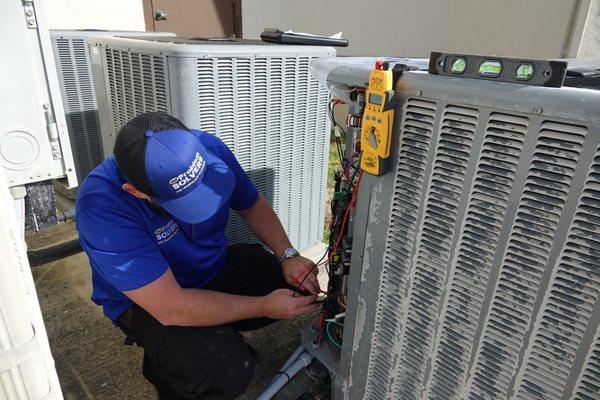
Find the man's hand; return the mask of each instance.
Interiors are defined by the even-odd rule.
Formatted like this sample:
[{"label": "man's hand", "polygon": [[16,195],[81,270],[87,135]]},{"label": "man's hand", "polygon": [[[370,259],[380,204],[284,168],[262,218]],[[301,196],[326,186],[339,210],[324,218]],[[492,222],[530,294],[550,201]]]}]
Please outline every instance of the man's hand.
[{"label": "man's hand", "polygon": [[315,303],[316,295],[308,296],[293,296],[294,292],[288,289],[277,289],[268,295],[263,297],[264,303],[264,316],[274,319],[291,319],[306,314],[319,308],[321,304]]},{"label": "man's hand", "polygon": [[319,284],[317,279],[318,269],[312,261],[302,256],[297,256],[293,258],[285,260],[282,263],[283,274],[286,281],[291,285],[297,287],[303,282],[299,289],[305,290],[313,294],[318,294],[320,290]]}]

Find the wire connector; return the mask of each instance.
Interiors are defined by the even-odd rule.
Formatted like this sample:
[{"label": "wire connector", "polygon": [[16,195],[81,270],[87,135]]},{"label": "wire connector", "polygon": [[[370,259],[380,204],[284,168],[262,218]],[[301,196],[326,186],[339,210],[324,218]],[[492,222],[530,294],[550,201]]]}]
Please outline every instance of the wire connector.
[{"label": "wire connector", "polygon": [[341,138],[341,128],[337,125],[335,125],[334,130],[334,136],[338,138]]}]

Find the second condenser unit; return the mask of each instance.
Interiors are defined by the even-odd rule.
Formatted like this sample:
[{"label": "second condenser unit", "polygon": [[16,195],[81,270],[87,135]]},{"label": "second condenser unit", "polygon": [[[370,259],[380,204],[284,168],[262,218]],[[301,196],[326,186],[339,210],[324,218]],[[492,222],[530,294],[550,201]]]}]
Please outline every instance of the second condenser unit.
[{"label": "second condenser unit", "polygon": [[[175,38],[98,38],[90,43],[100,118],[102,140],[105,154],[111,154],[115,133],[129,120],[139,113],[158,110],[165,111],[176,117],[189,127],[204,130],[221,138],[234,153],[261,193],[273,206],[293,244],[302,250],[322,241],[330,125],[327,114],[329,96],[327,88],[309,75],[310,59],[336,55],[331,47],[285,46],[238,39]],[[237,215],[233,215],[228,231],[230,242],[250,242],[253,237]]]}]

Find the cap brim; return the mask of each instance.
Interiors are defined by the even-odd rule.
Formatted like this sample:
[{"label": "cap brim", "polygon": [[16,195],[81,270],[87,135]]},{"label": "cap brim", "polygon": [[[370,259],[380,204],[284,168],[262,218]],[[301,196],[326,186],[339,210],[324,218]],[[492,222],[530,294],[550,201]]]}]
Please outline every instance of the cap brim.
[{"label": "cap brim", "polygon": [[184,222],[194,224],[209,220],[228,201],[235,185],[235,177],[233,173],[225,163],[215,156],[207,152],[206,159],[207,164],[206,171],[201,183],[191,191],[183,196],[176,199],[168,200],[164,200],[153,198],[158,204],[174,217]]}]

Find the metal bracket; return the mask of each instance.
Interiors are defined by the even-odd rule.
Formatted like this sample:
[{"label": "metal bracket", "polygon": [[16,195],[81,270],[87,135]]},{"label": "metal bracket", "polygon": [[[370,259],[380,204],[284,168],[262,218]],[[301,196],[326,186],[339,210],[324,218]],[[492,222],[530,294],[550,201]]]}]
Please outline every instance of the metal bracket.
[{"label": "metal bracket", "polygon": [[54,114],[50,104],[43,104],[44,113],[47,125],[47,131],[50,143],[53,159],[57,160],[62,158],[61,149],[60,149],[58,129],[56,122],[54,118]]},{"label": "metal bracket", "polygon": [[32,0],[23,0],[22,2],[26,21],[26,25],[28,29],[37,29],[38,27],[36,18],[35,13],[34,5]]}]

